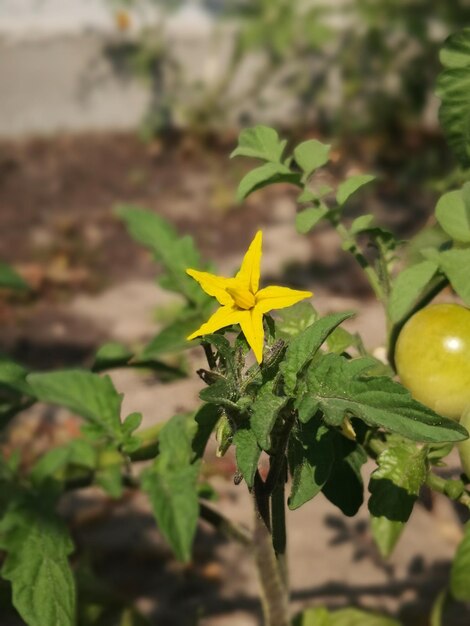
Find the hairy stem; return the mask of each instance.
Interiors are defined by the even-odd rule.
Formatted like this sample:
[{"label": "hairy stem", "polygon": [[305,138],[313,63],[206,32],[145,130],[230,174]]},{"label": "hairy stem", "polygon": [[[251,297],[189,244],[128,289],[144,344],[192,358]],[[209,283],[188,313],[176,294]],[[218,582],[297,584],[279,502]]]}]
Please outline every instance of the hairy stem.
[{"label": "hairy stem", "polygon": [[[253,490],[255,509],[255,521],[253,541],[255,562],[257,567],[261,592],[261,597],[264,619],[264,626],[289,626],[290,621],[288,598],[285,569],[281,566],[274,547],[274,538],[271,533],[270,504],[271,495],[266,490],[263,482],[257,473]],[[280,526],[280,516],[276,506],[274,510],[276,517],[274,524],[278,532],[276,543],[278,548],[285,550],[285,543],[282,539],[282,533],[279,534]]]}]

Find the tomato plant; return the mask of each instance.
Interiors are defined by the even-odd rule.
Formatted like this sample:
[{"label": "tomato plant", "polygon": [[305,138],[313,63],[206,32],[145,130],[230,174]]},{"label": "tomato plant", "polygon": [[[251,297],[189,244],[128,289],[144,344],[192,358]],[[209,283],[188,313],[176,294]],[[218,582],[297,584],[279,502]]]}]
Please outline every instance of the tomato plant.
[{"label": "tomato plant", "polygon": [[[402,241],[367,212],[352,220],[347,212],[350,198],[375,180],[369,173],[357,174],[329,187],[316,174],[330,162],[330,147],[313,138],[289,149],[274,129],[260,126],[243,130],[232,156],[255,158],[261,163],[242,178],[237,195],[241,201],[262,187],[280,182],[292,185],[298,192],[297,230],[304,235],[323,222],[336,231],[344,249],[358,262],[386,314],[389,362],[385,364],[367,351],[361,339],[341,326],[354,314],[349,312],[320,316],[310,301],[311,293],[279,286],[261,287],[262,234],[256,234],[233,279],[214,274],[212,266],[202,259],[191,237],[181,237],[167,221],[147,210],[126,206],[117,211],[133,238],[151,250],[160,268],[160,285],[181,295],[181,307],[148,344],[137,350],[115,343],[100,347],[90,370],[31,372],[5,355],[0,357],[0,424],[3,430],[14,417],[37,402],[62,406],[82,419],[81,435],[50,451],[25,470],[18,454],[0,454],[0,541],[2,564],[0,572],[17,612],[28,626],[98,626],[104,623],[143,624],[143,618],[120,599],[103,608],[95,595],[88,603],[79,589],[81,554],[72,559],[75,548],[71,531],[58,509],[66,494],[92,485],[119,501],[127,490],[144,492],[160,531],[179,560],[189,563],[200,518],[244,546],[258,569],[265,626],[290,626],[286,514],[322,494],[345,515],[354,516],[364,502],[364,479],[368,481],[371,533],[382,555],[388,558],[402,534],[423,486],[446,496],[470,512],[468,453],[469,309],[453,304],[428,306],[443,289],[450,288],[470,306],[470,183],[441,196],[435,211],[445,239],[421,250],[421,254],[406,263]],[[122,397],[109,373],[117,367],[150,368],[164,381],[188,374],[169,354],[200,346],[208,364],[197,372],[205,385],[200,394],[201,403],[191,414],[177,414],[163,424],[142,429],[142,414],[122,412]],[[254,532],[224,515],[210,499],[201,474],[206,447],[212,432],[217,434],[219,457],[232,449],[236,463],[235,483],[250,492],[255,515]],[[460,94],[463,69],[470,69],[470,30],[449,40],[442,55],[446,68],[440,87],[444,103],[443,119],[456,153],[465,165],[470,159],[470,148],[457,114],[468,100]],[[432,625],[444,624],[445,607],[456,600],[470,601],[470,528],[467,524],[453,564],[448,588],[439,596],[432,611]],[[369,623],[379,626],[398,626],[396,620],[349,608],[334,612],[319,606],[294,618],[295,625]],[[438,469],[455,444],[459,445],[465,475],[447,478]],[[9,268],[3,269],[3,285],[25,288]],[[371,476],[361,469],[369,458],[376,464]],[[394,363],[415,398],[396,378]],[[268,457],[268,472],[261,471],[261,457]],[[462,424],[455,420],[463,411]]]}]

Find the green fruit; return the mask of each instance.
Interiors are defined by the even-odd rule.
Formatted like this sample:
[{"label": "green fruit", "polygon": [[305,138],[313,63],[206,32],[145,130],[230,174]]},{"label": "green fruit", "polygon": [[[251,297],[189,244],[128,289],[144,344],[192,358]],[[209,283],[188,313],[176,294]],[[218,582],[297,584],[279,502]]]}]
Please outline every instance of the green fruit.
[{"label": "green fruit", "polygon": [[419,311],[407,321],[400,334],[396,345],[395,358],[398,373],[404,386],[410,390],[414,398],[443,416],[459,420],[465,410],[470,404],[470,310],[458,304],[435,304]]}]

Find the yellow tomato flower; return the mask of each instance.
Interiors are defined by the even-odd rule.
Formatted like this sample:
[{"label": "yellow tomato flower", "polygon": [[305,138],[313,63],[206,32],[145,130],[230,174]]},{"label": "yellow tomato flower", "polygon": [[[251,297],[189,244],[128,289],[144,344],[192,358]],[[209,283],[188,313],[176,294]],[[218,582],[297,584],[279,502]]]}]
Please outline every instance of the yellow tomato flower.
[{"label": "yellow tomato flower", "polygon": [[191,269],[186,270],[189,275],[197,281],[205,292],[211,296],[215,297],[221,306],[200,328],[187,337],[188,340],[207,334],[211,334],[222,328],[235,324],[240,324],[243,333],[255,356],[258,363],[262,363],[264,338],[263,315],[274,309],[279,309],[291,306],[304,299],[312,296],[312,292],[295,290],[286,287],[272,286],[259,290],[260,268],[262,249],[262,232],[258,230],[245,255],[240,269],[234,278],[227,278],[214,275],[209,273]]}]

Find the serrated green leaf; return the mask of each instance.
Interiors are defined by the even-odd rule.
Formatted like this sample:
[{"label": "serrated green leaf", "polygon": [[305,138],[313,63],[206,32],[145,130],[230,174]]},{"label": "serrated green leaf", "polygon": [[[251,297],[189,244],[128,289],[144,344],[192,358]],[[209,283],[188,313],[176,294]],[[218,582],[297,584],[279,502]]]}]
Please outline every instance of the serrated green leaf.
[{"label": "serrated green leaf", "polygon": [[159,454],[151,467],[144,471],[142,478],[142,488],[148,495],[159,527],[177,557],[183,561],[189,561],[191,554],[191,548],[196,530],[199,511],[197,488],[197,482],[200,466],[200,460],[194,460],[193,442],[196,436],[197,426],[193,415],[177,415],[167,422],[160,432],[159,441]]},{"label": "serrated green leaf", "polygon": [[438,266],[434,261],[428,260],[416,264],[403,270],[396,278],[393,284],[388,305],[388,313],[392,322],[398,322],[411,308],[415,303],[420,295],[438,270]]},{"label": "serrated green leaf", "polygon": [[404,443],[396,446],[391,446],[379,455],[377,462],[378,467],[371,476],[369,487],[371,495],[368,505],[372,518],[372,529],[375,540],[382,556],[386,557],[390,555],[408,520],[420,490],[426,479],[427,474],[426,457],[426,450],[418,448],[411,444]]},{"label": "serrated green leaf", "polygon": [[17,290],[25,290],[29,289],[29,286],[19,274],[9,265],[0,261],[0,289],[3,288]]},{"label": "serrated green leaf", "polygon": [[366,174],[362,175],[355,175],[350,177],[340,184],[337,191],[336,197],[337,203],[341,206],[346,203],[349,198],[360,189],[365,185],[375,180],[375,176]]},{"label": "serrated green leaf", "polygon": [[220,377],[216,382],[201,390],[199,396],[203,401],[217,405],[226,405],[227,403],[231,406],[233,403],[234,395],[232,387],[229,381],[225,377]]},{"label": "serrated green leaf", "polygon": [[470,248],[465,249],[452,249],[439,254],[439,261],[441,268],[449,280],[452,286],[465,303],[470,306],[470,282],[469,278],[470,256]]},{"label": "serrated green leaf", "polygon": [[269,162],[254,169],[244,176],[240,182],[237,191],[237,200],[240,202],[253,192],[267,185],[284,182],[286,183],[299,184],[300,180],[300,176],[281,163],[275,163]]},{"label": "serrated green leaf", "polygon": [[76,596],[74,579],[68,561],[68,556],[73,550],[73,545],[65,525],[55,513],[55,496],[44,490],[36,494],[17,491],[0,522],[0,547],[7,552],[0,575],[12,584],[14,606],[28,626],[75,626]]},{"label": "serrated green leaf", "polygon": [[331,146],[324,144],[317,140],[313,139],[300,143],[294,150],[294,157],[296,162],[303,171],[304,175],[302,179],[306,180],[314,171],[328,162]]},{"label": "serrated green leaf", "polygon": [[348,439],[336,432],[332,432],[332,440],[334,448],[334,462],[328,479],[322,490],[325,497],[342,511],[346,516],[353,516],[356,514],[363,502],[364,487],[361,472],[361,468],[367,460],[367,455],[361,446],[355,442]]},{"label": "serrated green leaf", "polygon": [[291,510],[298,508],[318,494],[326,483],[330,475],[334,460],[334,452],[331,431],[318,420],[311,420],[308,424],[299,426],[292,434],[289,440],[288,456],[290,472],[292,476],[292,485],[288,505]]},{"label": "serrated green leaf", "polygon": [[254,432],[248,428],[239,428],[234,435],[234,443],[236,447],[236,454],[237,466],[249,488],[253,486],[254,477],[257,469],[259,460],[261,453],[261,449],[258,444]]},{"label": "serrated green leaf", "polygon": [[458,600],[466,602],[470,601],[470,522],[465,525],[465,533],[463,538],[457,549],[452,565],[450,583],[450,588],[453,596]]},{"label": "serrated green leaf", "polygon": [[288,394],[293,394],[296,387],[298,376],[307,363],[314,357],[316,353],[327,338],[334,330],[338,326],[348,318],[352,317],[353,313],[347,312],[329,315],[316,321],[309,327],[292,339],[288,346],[284,359],[280,366],[280,370],[283,374],[286,392]]},{"label": "serrated green leaf", "polygon": [[281,161],[282,155],[287,142],[286,140],[280,140],[278,134],[274,129],[262,125],[258,125],[254,127],[242,130],[239,136],[237,148],[231,153],[230,158],[237,156],[243,156],[255,158],[277,163]]},{"label": "serrated green leaf", "polygon": [[113,438],[121,439],[122,433],[122,427],[120,419],[120,414],[122,395],[117,393],[109,376],[104,376],[81,370],[68,370],[58,372],[31,374],[27,377],[27,381],[32,389],[34,394],[40,401],[65,407],[93,423],[103,434]]},{"label": "serrated green leaf", "polygon": [[382,427],[389,431],[394,432],[415,441],[432,442],[461,441],[468,436],[465,429],[457,423],[438,415],[434,411],[415,401],[403,386],[387,377],[367,377],[357,370],[357,359],[349,360],[333,353],[320,356],[309,369],[307,376],[308,391],[324,414],[325,421],[334,426],[340,426],[347,415],[358,417],[371,427]]},{"label": "serrated green leaf", "polygon": [[436,94],[441,100],[439,115],[440,122],[449,143],[461,165],[467,167],[470,163],[470,96],[470,28],[465,28],[447,38],[440,54],[440,60],[444,68],[438,76]]},{"label": "serrated green leaf", "polygon": [[188,465],[188,466],[170,470],[157,468],[145,470],[142,476],[142,489],[148,494],[159,528],[171,547],[177,558],[187,563],[191,557],[191,549],[197,526],[199,511],[199,506],[196,486],[199,469],[198,465]]},{"label": "serrated green leaf", "polygon": [[204,269],[200,256],[191,237],[179,237],[173,226],[157,214],[132,206],[123,205],[117,208],[117,214],[125,222],[129,232],[134,239],[143,245],[151,249],[155,257],[164,267],[167,273],[164,287],[181,294],[189,301],[198,307],[208,301],[208,297],[199,286],[186,272],[187,268]]},{"label": "serrated green leaf", "polygon": [[311,231],[314,227],[328,212],[328,207],[322,203],[318,206],[311,206],[297,213],[296,218],[296,229],[301,234],[306,234]]},{"label": "serrated green leaf", "polygon": [[271,446],[271,439],[270,434],[277,420],[280,410],[284,407],[288,400],[286,396],[280,396],[276,394],[277,379],[275,378],[263,384],[259,390],[252,406],[252,413],[250,419],[250,424],[259,446],[264,450],[269,450]]},{"label": "serrated green leaf", "polygon": [[437,220],[445,232],[456,241],[467,243],[470,242],[470,184],[467,183],[462,190],[456,190],[445,193],[439,200],[436,206],[435,212]]}]

